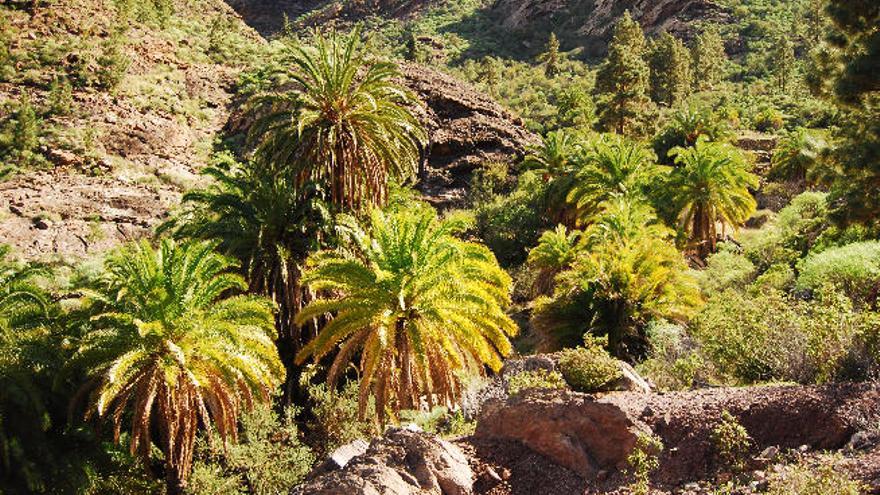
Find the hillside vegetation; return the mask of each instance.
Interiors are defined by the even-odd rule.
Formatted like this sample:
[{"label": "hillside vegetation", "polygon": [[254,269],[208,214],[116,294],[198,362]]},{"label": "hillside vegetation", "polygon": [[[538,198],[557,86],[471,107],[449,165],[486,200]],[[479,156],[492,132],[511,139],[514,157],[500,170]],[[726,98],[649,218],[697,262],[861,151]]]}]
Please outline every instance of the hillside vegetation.
[{"label": "hillside vegetation", "polygon": [[[794,384],[813,406],[848,381],[864,406],[880,367],[880,79],[880,5],[840,0],[690,0],[603,2],[568,0],[293,2],[194,0],[33,0],[0,3],[0,405],[0,493],[289,494],[326,455],[356,439],[372,439],[395,425],[413,423],[448,438],[474,434],[481,401],[499,394],[529,407],[534,388],[610,394],[626,381],[699,398],[705,388]],[[648,435],[614,447],[630,467],[603,474],[602,486],[634,493],[678,490],[678,483],[699,482],[699,493],[858,493],[880,487],[877,441],[865,455],[848,448],[839,458],[803,450],[775,456],[776,474],[750,472],[750,424],[715,409],[706,413],[699,453],[712,441],[718,460],[691,470]],[[562,462],[558,488],[590,485],[598,473]],[[526,443],[500,453],[471,453],[481,464],[532,448]],[[523,368],[515,358],[533,355],[552,367]],[[860,435],[880,439],[879,427],[865,419]],[[586,403],[587,396],[560,391],[550,396]],[[730,394],[745,405],[752,388]],[[774,400],[784,403],[784,388],[772,388]],[[841,414],[850,429],[856,409]]]}]

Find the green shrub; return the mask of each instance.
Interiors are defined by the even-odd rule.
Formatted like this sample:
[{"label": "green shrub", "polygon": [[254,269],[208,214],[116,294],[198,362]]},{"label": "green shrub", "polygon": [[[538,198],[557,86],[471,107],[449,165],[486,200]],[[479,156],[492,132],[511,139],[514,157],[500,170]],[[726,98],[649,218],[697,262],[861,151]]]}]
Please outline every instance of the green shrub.
[{"label": "green shrub", "polygon": [[828,249],[819,253],[811,254],[798,264],[799,275],[797,279],[797,288],[801,290],[817,291],[826,284],[830,284],[842,290],[857,303],[873,303],[880,288],[880,241],[866,241]]},{"label": "green shrub", "polygon": [[776,131],[781,129],[784,125],[784,117],[780,111],[771,107],[765,107],[756,114],[753,118],[754,129],[763,132]]},{"label": "green shrub", "polygon": [[767,495],[858,495],[866,492],[867,488],[859,482],[852,479],[843,471],[837,469],[834,461],[826,461],[815,467],[805,462],[800,462],[787,466],[781,470],[776,472],[769,477],[769,485],[766,491]]},{"label": "green shrub", "polygon": [[47,106],[48,112],[55,115],[66,115],[71,112],[73,101],[72,93],[73,89],[72,85],[68,78],[62,76],[54,79],[50,85]]},{"label": "green shrub", "polygon": [[535,388],[544,389],[563,389],[568,387],[566,381],[560,373],[556,371],[550,371],[543,369],[524,371],[514,374],[507,379],[507,392],[512,395],[516,395],[523,390]]},{"label": "green shrub", "polygon": [[401,411],[400,416],[401,423],[411,423],[416,425],[424,431],[439,435],[445,438],[456,438],[473,434],[476,427],[476,421],[466,419],[463,413],[459,410],[451,412],[445,407],[441,406],[435,406],[429,411],[417,411],[409,410]]},{"label": "green shrub", "polygon": [[628,488],[633,495],[647,495],[650,491],[650,475],[660,467],[659,456],[664,448],[663,444],[660,438],[655,435],[644,433],[640,433],[637,438],[637,443],[632,453],[628,456],[627,461],[629,468],[627,472],[633,479]]},{"label": "green shrub", "polygon": [[809,252],[829,225],[829,212],[826,193],[809,191],[796,196],[791,203],[781,210],[773,222],[769,222],[760,230],[743,237],[742,242],[745,256],[762,272],[774,264],[783,263],[793,265],[801,257]]},{"label": "green shrub", "polygon": [[[305,386],[309,399],[309,414],[306,424],[308,432],[306,440],[318,456],[325,456],[340,446],[360,438],[370,438],[378,432],[376,425],[369,421],[363,420],[359,414],[358,393],[358,381],[347,381],[339,390],[330,387],[324,382],[313,384],[310,380],[317,374],[317,368],[309,367],[301,376],[301,384]],[[363,418],[375,418],[375,410],[371,400]]]},{"label": "green shrub", "polygon": [[757,278],[752,285],[751,289],[758,292],[769,291],[778,291],[787,292],[794,287],[795,279],[795,275],[794,271],[789,264],[783,263],[779,263],[773,265]]},{"label": "green shrub", "polygon": [[648,358],[637,365],[637,370],[644,376],[650,379],[659,390],[678,390],[687,389],[693,386],[697,380],[708,382],[711,373],[705,359],[700,355],[683,327],[661,320],[655,320],[650,323],[646,330],[650,347]]},{"label": "green shrub", "polygon": [[559,352],[558,368],[567,383],[576,390],[588,393],[601,391],[621,377],[621,371],[618,362],[603,348],[607,343],[607,338],[600,339],[586,335],[584,346],[572,349],[566,349]]},{"label": "green shrub", "polygon": [[713,428],[711,437],[720,463],[726,468],[738,472],[745,469],[752,441],[747,431],[729,411],[723,410],[719,423]]},{"label": "green shrub", "polygon": [[300,434],[294,419],[294,409],[287,409],[281,417],[268,406],[257,407],[242,416],[238,442],[225,443],[219,438],[201,439],[198,448],[198,455],[189,484],[189,491],[194,494],[231,494],[247,493],[257,495],[267,495],[288,492],[305,477],[315,461],[315,457],[309,448],[301,443]]},{"label": "green shrub", "polygon": [[754,277],[756,267],[748,258],[727,248],[729,244],[725,243],[721,245],[721,250],[708,258],[706,269],[697,272],[698,283],[704,295],[710,295],[731,288],[741,289],[748,285]]},{"label": "green shrub", "polygon": [[711,298],[691,322],[692,334],[701,352],[720,375],[730,384],[748,384],[771,380],[792,381],[802,383],[823,383],[841,376],[864,379],[870,370],[863,366],[858,370],[852,370],[851,363],[871,362],[873,356],[860,354],[871,351],[872,346],[855,346],[862,339],[871,340],[871,330],[875,324],[871,314],[855,311],[846,295],[823,291],[812,301],[799,300],[773,290],[751,294],[728,290]]}]

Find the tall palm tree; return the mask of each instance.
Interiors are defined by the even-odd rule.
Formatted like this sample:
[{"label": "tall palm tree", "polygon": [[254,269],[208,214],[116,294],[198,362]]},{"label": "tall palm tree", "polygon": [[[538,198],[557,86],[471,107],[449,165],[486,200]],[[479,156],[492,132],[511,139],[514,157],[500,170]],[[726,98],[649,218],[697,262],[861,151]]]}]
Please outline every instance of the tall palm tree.
[{"label": "tall palm tree", "polygon": [[681,319],[687,317],[699,302],[699,293],[695,280],[689,274],[685,260],[672,241],[672,232],[659,224],[648,206],[630,197],[619,197],[602,206],[602,212],[584,233],[584,243],[570,267],[557,276],[557,285],[552,298],[543,298],[536,301],[533,324],[543,337],[545,348],[579,344],[585,332],[608,336],[610,349],[617,357],[632,359],[643,357],[646,350],[645,326],[654,318]]},{"label": "tall palm tree", "polygon": [[336,350],[336,355],[328,374],[329,383],[334,383],[349,362],[360,351],[360,402],[362,414],[370,396],[374,397],[380,423],[387,422],[386,409],[394,415],[401,410],[451,403],[461,394],[460,372],[482,373],[484,364],[498,371],[511,347],[508,337],[516,333],[517,327],[504,311],[509,302],[510,278],[498,265],[494,255],[484,246],[459,240],[453,235],[466,226],[455,220],[440,221],[431,207],[403,209],[388,213],[373,211],[366,229],[347,221],[345,228],[350,244],[346,249],[320,252],[310,257],[304,280],[327,296],[308,305],[297,317],[299,324],[332,312],[336,316],[298,356],[298,363],[311,357],[317,360]]},{"label": "tall palm tree", "polygon": [[622,194],[641,196],[644,188],[663,170],[656,163],[653,153],[637,142],[613,135],[606,135],[595,140],[588,146],[582,158],[583,164],[576,177],[575,182],[568,195],[568,201],[577,208],[579,223],[588,225],[594,215],[599,212],[599,206],[613,195]]},{"label": "tall palm tree", "polygon": [[712,142],[700,137],[693,147],[686,148],[676,147],[669,153],[675,157],[676,166],[670,175],[666,186],[671,204],[683,229],[688,232],[699,256],[703,257],[716,250],[717,224],[737,227],[743,224],[755,210],[756,202],[749,189],[758,187],[758,177],[749,171],[749,167],[742,153],[729,144]]},{"label": "tall palm tree", "polygon": [[262,95],[256,99],[255,111],[258,118],[248,134],[256,146],[256,156],[268,166],[293,170],[297,188],[311,182],[326,184],[333,205],[357,209],[373,204],[383,204],[386,198],[388,178],[407,179],[416,172],[427,135],[409,108],[419,104],[415,96],[393,80],[399,75],[395,64],[369,60],[360,42],[360,31],[356,30],[345,38],[334,34],[328,38],[316,33],[313,47],[297,47],[292,50],[292,84],[287,91]]},{"label": "tall palm tree", "polygon": [[218,241],[219,251],[237,260],[250,292],[268,297],[280,307],[275,316],[279,351],[288,369],[284,401],[290,401],[297,381],[297,368],[293,364],[294,357],[304,344],[316,335],[316,328],[302,327],[294,323],[294,316],[313,296],[300,282],[302,266],[309,253],[318,250],[332,239],[332,216],[327,205],[322,201],[319,186],[314,183],[300,193],[296,190],[293,177],[286,171],[275,172],[252,162],[240,164],[228,156],[220,155],[217,165],[205,169],[204,173],[213,179],[213,183],[206,188],[189,192],[183,196],[184,210],[170,222],[162,226],[160,230],[171,230],[176,237]]},{"label": "tall palm tree", "polygon": [[90,392],[89,418],[96,413],[112,423],[116,442],[125,421],[130,422],[130,447],[133,454],[149,459],[154,439],[163,453],[168,493],[182,493],[191,469],[197,428],[215,429],[223,439],[236,439],[238,417],[242,407],[249,407],[256,401],[266,402],[284,377],[284,370],[270,336],[273,330],[272,304],[259,297],[228,295],[247,288],[241,276],[228,273],[235,264],[214,251],[215,243],[206,242],[177,244],[166,238],[156,250],[145,242],[125,247],[106,261],[107,276],[100,290],[88,294],[100,311],[94,318],[95,329],[84,337],[73,363],[85,365],[92,380],[84,386],[83,393]]}]

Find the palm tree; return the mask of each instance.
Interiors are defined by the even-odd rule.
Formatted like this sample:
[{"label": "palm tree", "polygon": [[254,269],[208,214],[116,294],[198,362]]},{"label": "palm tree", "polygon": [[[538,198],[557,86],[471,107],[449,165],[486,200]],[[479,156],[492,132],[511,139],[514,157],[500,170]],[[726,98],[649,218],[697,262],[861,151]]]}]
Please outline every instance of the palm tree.
[{"label": "palm tree", "polygon": [[546,231],[542,234],[536,247],[529,252],[527,261],[529,265],[539,270],[534,283],[534,289],[537,294],[546,294],[551,292],[553,288],[553,281],[556,275],[569,266],[576,256],[581,235],[581,231],[575,230],[570,231],[563,225],[558,225],[556,229]]},{"label": "palm tree", "polygon": [[419,104],[414,95],[393,80],[399,75],[395,64],[368,60],[361,45],[359,29],[350,35],[345,37],[315,35],[315,47],[294,47],[292,57],[292,85],[286,92],[263,95],[255,100],[256,121],[249,133],[250,140],[256,143],[256,155],[267,167],[292,169],[298,188],[310,182],[325,184],[329,190],[331,202],[337,206],[356,209],[373,204],[383,204],[386,198],[388,178],[404,179],[414,176],[427,135],[409,108]]},{"label": "palm tree", "polygon": [[533,324],[543,337],[545,349],[577,345],[586,333],[608,336],[610,349],[617,357],[632,359],[643,357],[646,350],[645,326],[653,319],[660,318],[679,320],[686,318],[699,303],[699,293],[695,280],[690,276],[684,259],[672,241],[672,232],[660,224],[647,205],[630,197],[617,197],[606,203],[592,225],[584,233],[584,243],[570,267],[556,277],[557,285],[552,298],[542,298],[536,301]]},{"label": "palm tree", "polygon": [[750,172],[742,153],[727,143],[715,143],[700,137],[693,147],[686,148],[676,147],[671,152],[677,166],[670,175],[666,187],[670,202],[682,228],[689,233],[692,241],[697,244],[697,253],[702,258],[715,251],[717,224],[721,223],[723,229],[727,224],[736,227],[742,225],[756,209],[756,202],[749,189],[758,187],[758,177]]},{"label": "palm tree", "polygon": [[575,179],[575,183],[569,192],[567,200],[577,208],[580,224],[588,224],[598,211],[601,204],[615,194],[642,196],[644,187],[663,171],[656,163],[654,155],[639,143],[614,135],[606,135],[593,141],[584,153],[582,166]]},{"label": "palm tree", "polygon": [[280,307],[275,316],[279,351],[288,369],[284,400],[290,402],[298,382],[297,367],[293,366],[294,357],[304,344],[316,335],[316,328],[301,327],[294,323],[294,316],[313,296],[300,282],[303,263],[310,252],[317,251],[332,238],[332,216],[327,205],[322,200],[317,184],[297,193],[291,173],[271,171],[254,163],[238,164],[229,155],[221,155],[216,166],[206,168],[203,173],[214,179],[210,186],[187,193],[183,198],[185,209],[172,221],[162,226],[160,230],[171,230],[175,237],[219,241],[218,250],[238,261],[250,293],[267,296]]},{"label": "palm tree", "polygon": [[6,332],[40,323],[41,317],[45,315],[48,302],[44,292],[36,283],[36,278],[47,275],[46,269],[38,265],[31,265],[23,266],[7,260],[10,250],[9,246],[0,245],[0,332]]},{"label": "palm tree", "polygon": [[803,182],[812,181],[817,172],[816,168],[821,161],[822,152],[828,147],[825,141],[811,134],[807,129],[799,127],[784,137],[777,146],[772,156],[771,163],[770,176],[774,178],[781,178]]},{"label": "palm tree", "polygon": [[29,332],[46,322],[48,299],[36,282],[36,278],[48,274],[44,268],[34,265],[23,265],[6,260],[10,250],[8,246],[0,245],[0,474],[5,486],[21,485],[23,491],[36,492],[45,488],[41,474],[45,473],[41,467],[46,460],[42,449],[46,443],[43,435],[50,425],[50,419],[43,392],[35,380],[36,370],[28,358],[24,344],[29,337]]},{"label": "palm tree", "polygon": [[158,434],[157,443],[163,454],[168,493],[182,493],[191,470],[194,443],[199,425],[216,431],[222,438],[235,440],[240,410],[257,402],[268,402],[273,391],[283,380],[284,370],[270,336],[273,330],[272,304],[264,298],[228,295],[247,288],[241,276],[229,273],[235,264],[214,251],[216,244],[208,242],[176,243],[166,238],[156,250],[145,241],[120,250],[106,261],[107,276],[100,290],[88,294],[100,312],[93,319],[96,328],[85,336],[73,362],[85,365],[92,380],[84,386],[83,393],[90,392],[90,403],[87,418],[94,414],[110,420],[114,429],[114,440],[118,442],[124,421],[130,421],[130,450],[146,460],[150,458],[154,434]]},{"label": "palm tree", "polygon": [[300,353],[297,359],[300,363],[310,357],[319,360],[330,352],[338,351],[327,376],[332,385],[360,350],[360,406],[362,416],[370,396],[374,397],[380,423],[386,424],[388,409],[394,416],[401,410],[454,403],[461,391],[461,372],[482,373],[484,364],[495,370],[501,369],[502,357],[512,352],[508,337],[517,333],[517,327],[504,311],[509,302],[510,278],[498,265],[494,255],[484,246],[459,240],[453,235],[465,227],[462,222],[453,220],[440,221],[431,207],[413,207],[388,213],[374,211],[365,230],[350,220],[343,224],[349,243],[348,248],[317,253],[309,258],[304,280],[327,296],[311,303],[297,315],[297,322],[302,323],[329,313],[336,315]]},{"label": "palm tree", "polygon": [[574,182],[574,175],[578,165],[578,157],[582,150],[582,139],[576,132],[561,129],[547,133],[544,137],[540,146],[534,146],[530,147],[521,165],[522,169],[535,171],[548,185],[545,200],[546,206],[552,217],[567,225],[571,225],[573,221],[573,210],[566,204],[566,199]]}]

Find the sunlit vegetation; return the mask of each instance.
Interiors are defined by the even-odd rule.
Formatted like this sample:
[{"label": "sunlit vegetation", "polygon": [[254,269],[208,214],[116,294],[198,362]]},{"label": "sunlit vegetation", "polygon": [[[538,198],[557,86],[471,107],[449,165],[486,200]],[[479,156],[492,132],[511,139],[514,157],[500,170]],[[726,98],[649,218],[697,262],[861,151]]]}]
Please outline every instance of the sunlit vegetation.
[{"label": "sunlit vegetation", "polygon": [[[165,112],[198,122],[207,114],[171,69],[140,74],[132,36],[155,30],[189,62],[236,68],[235,91],[246,109],[247,135],[221,132],[198,185],[188,190],[155,235],[76,265],[18,261],[15,252],[0,247],[0,491],[12,493],[282,493],[299,483],[316,461],[340,446],[406,420],[450,436],[474,431],[461,397],[516,352],[560,351],[559,373],[521,373],[508,382],[509,392],[570,387],[589,393],[605,390],[620,377],[620,360],[628,361],[663,390],[782,381],[810,384],[875,378],[880,350],[880,176],[877,54],[880,7],[871,2],[726,0],[735,21],[718,27],[701,22],[690,40],[664,33],[649,37],[628,14],[621,16],[603,59],[587,59],[575,33],[542,31],[541,39],[494,25],[482,0],[447,1],[405,21],[370,18],[353,30],[345,23],[315,34],[298,28],[310,18],[292,19],[274,41],[258,44],[236,20],[185,16],[178,1],[118,0],[111,4],[116,29],[34,40],[19,31],[26,10],[0,5],[0,81],[22,89],[0,107],[0,181],[47,166],[46,146],[72,134],[57,124],[77,115],[85,98],[125,98],[140,112]],[[517,156],[478,165],[459,210],[438,211],[418,198],[416,171],[431,143],[417,118],[419,101],[400,81],[400,59],[426,64],[470,82],[513,112],[541,141]],[[770,492],[839,484],[848,492],[858,490],[828,472],[792,467],[792,476],[771,478]],[[634,490],[645,490],[661,446],[644,438],[631,459]],[[737,442],[737,425],[726,424],[726,442]]]}]

